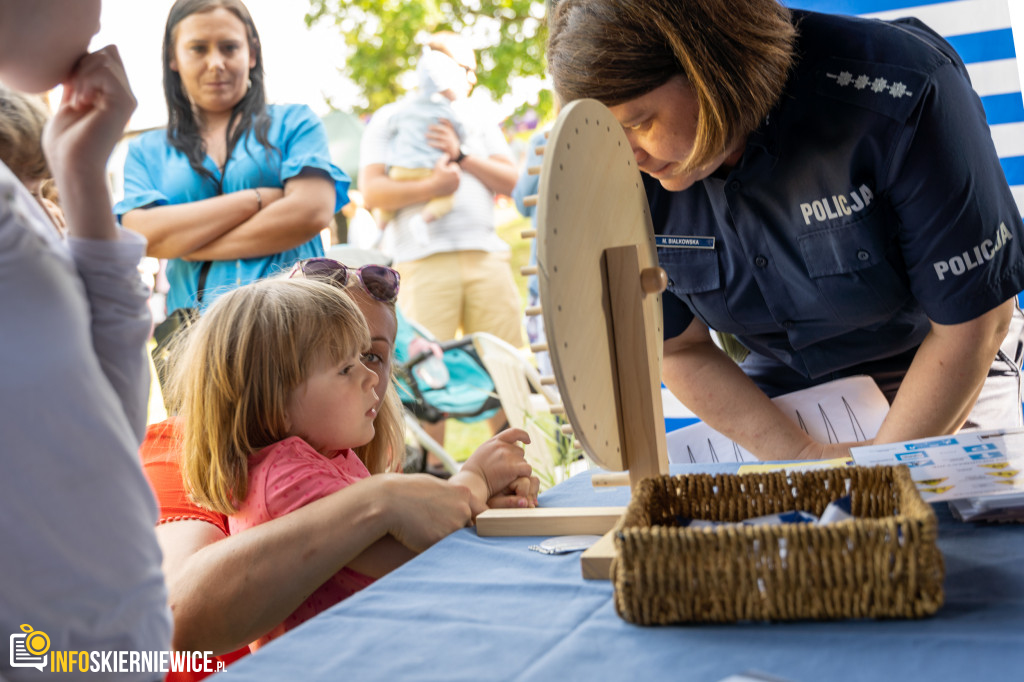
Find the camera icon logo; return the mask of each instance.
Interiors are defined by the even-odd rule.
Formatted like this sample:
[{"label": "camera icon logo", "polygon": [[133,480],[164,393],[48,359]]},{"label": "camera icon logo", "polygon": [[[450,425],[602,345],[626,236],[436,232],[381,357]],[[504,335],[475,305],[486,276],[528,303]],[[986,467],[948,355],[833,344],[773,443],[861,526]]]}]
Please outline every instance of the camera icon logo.
[{"label": "camera icon logo", "polygon": [[46,633],[35,629],[31,625],[23,624],[19,627],[24,632],[10,635],[10,667],[34,667],[41,671],[45,668],[48,662],[47,654],[51,645],[49,637]]}]

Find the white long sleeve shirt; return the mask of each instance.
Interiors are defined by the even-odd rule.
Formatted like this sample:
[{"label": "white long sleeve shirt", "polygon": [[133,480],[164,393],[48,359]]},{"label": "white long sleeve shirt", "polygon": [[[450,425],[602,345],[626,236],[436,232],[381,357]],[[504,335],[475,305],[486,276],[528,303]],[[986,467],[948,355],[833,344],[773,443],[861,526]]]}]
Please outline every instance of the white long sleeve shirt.
[{"label": "white long sleeve shirt", "polygon": [[[38,205],[8,169],[0,164],[0,641],[10,642],[23,623],[49,635],[51,651],[161,651],[170,649],[171,626],[154,527],[157,517],[155,503],[138,461],[137,449],[145,426],[149,376],[145,347],[150,327],[146,290],[136,270],[145,248],[144,239],[126,231],[118,241],[72,240],[62,242]],[[0,655],[0,678],[34,680],[48,677],[33,668],[11,667],[14,656],[9,651]],[[153,679],[161,676],[150,674],[117,675],[118,679]]]}]

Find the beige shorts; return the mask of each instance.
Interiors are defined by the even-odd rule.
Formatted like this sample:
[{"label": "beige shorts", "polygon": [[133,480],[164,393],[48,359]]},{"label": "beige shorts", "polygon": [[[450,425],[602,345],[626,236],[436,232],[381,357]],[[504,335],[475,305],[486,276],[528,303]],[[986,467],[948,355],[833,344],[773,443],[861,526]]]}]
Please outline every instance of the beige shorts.
[{"label": "beige shorts", "polygon": [[405,315],[427,329],[441,342],[479,331],[489,332],[518,348],[523,346],[522,321],[522,305],[511,270],[509,252],[458,251],[431,255],[423,259],[394,264],[402,277],[398,303]]}]

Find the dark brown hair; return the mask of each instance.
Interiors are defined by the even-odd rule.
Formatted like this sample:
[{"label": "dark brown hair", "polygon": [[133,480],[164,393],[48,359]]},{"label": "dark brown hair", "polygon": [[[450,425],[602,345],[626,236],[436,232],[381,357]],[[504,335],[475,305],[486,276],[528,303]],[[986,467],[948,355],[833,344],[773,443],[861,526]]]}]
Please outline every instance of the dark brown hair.
[{"label": "dark brown hair", "polygon": [[774,0],[559,0],[551,18],[547,57],[556,92],[564,102],[589,97],[610,106],[627,102],[656,89],[677,75],[685,78],[695,93],[699,108],[696,138],[688,166],[698,168],[725,150],[728,145],[755,130],[779,98],[793,62],[796,32],[789,10]]}]

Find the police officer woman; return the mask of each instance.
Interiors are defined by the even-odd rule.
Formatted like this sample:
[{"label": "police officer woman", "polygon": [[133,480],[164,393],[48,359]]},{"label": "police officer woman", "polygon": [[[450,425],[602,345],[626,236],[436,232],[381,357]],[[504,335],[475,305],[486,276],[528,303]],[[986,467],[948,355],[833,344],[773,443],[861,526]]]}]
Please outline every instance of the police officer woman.
[{"label": "police officer woman", "polygon": [[[978,96],[972,89],[963,64],[950,45],[917,20],[877,21],[790,10],[772,0],[664,2],[660,0],[561,0],[552,17],[547,59],[557,92],[564,102],[591,97],[607,105],[624,129],[643,175],[668,288],[664,295],[664,381],[680,400],[711,426],[763,459],[809,459],[845,455],[849,444],[816,443],[774,406],[769,397],[850,375],[870,374],[892,404],[876,438],[879,443],[950,433],[966,426],[1001,427],[1021,424],[1020,374],[1021,318],[1015,295],[1024,288],[1021,218],[1002,171]],[[713,343],[709,329],[733,335],[749,353],[738,365]]]}]

